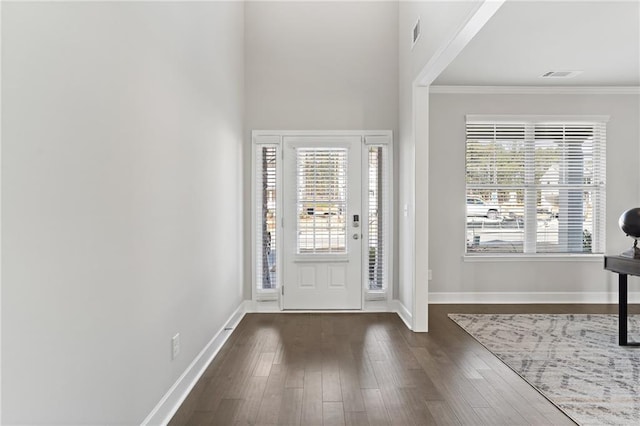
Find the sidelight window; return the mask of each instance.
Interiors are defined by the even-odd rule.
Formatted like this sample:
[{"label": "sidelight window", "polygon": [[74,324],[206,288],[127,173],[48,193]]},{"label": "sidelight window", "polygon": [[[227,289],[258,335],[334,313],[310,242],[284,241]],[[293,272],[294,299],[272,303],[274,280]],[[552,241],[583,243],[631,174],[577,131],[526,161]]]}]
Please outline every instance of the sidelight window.
[{"label": "sidelight window", "polygon": [[256,180],[255,203],[256,207],[255,211],[256,237],[255,241],[256,247],[256,283],[258,290],[271,290],[278,288],[278,263],[279,255],[276,244],[279,239],[277,221],[279,217],[277,179],[280,165],[278,161],[279,155],[279,146],[275,144],[260,144],[256,146],[255,176]]},{"label": "sidelight window", "polygon": [[367,194],[366,203],[368,219],[367,258],[367,287],[370,292],[382,292],[386,290],[388,269],[387,260],[389,247],[388,243],[389,237],[389,216],[388,201],[389,197],[388,168],[388,148],[386,144],[380,145],[367,145]]}]

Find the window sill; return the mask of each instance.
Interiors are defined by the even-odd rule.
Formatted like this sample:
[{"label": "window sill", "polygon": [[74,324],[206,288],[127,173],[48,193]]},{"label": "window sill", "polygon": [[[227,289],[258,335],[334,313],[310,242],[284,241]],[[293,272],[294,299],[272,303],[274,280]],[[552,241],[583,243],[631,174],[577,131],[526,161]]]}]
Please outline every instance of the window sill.
[{"label": "window sill", "polygon": [[568,261],[575,262],[603,262],[604,254],[492,254],[488,255],[482,254],[475,255],[467,254],[463,256],[463,262],[564,262]]},{"label": "window sill", "polygon": [[331,255],[319,254],[306,254],[304,255],[296,255],[294,259],[293,258],[294,263],[313,263],[320,262],[341,263],[345,263],[350,261],[348,254],[335,254]]},{"label": "window sill", "polygon": [[278,301],[279,289],[258,289],[256,292],[255,297],[255,301],[259,302]]},{"label": "window sill", "polygon": [[386,290],[364,290],[366,291],[365,296],[365,300],[368,301],[386,301],[387,299],[387,295]]}]

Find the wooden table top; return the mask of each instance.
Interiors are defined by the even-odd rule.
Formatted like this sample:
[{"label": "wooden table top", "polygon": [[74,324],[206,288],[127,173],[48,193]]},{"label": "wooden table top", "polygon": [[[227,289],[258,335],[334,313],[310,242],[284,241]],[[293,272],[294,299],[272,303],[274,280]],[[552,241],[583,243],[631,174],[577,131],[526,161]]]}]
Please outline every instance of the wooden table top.
[{"label": "wooden table top", "polygon": [[604,268],[611,271],[624,274],[633,275],[640,275],[640,259],[637,259],[630,257],[618,255],[614,255],[610,256],[604,256]]}]

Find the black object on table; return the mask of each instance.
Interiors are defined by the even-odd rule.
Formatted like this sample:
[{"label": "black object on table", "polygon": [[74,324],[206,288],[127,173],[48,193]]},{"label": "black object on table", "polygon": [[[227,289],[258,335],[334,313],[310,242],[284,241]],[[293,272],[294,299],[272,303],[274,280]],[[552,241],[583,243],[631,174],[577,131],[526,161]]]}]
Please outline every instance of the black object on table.
[{"label": "black object on table", "polygon": [[624,346],[640,346],[640,342],[628,342],[627,329],[628,305],[628,293],[627,276],[630,275],[640,276],[640,259],[635,259],[631,257],[621,256],[604,256],[604,269],[618,273],[619,277],[619,345]]}]

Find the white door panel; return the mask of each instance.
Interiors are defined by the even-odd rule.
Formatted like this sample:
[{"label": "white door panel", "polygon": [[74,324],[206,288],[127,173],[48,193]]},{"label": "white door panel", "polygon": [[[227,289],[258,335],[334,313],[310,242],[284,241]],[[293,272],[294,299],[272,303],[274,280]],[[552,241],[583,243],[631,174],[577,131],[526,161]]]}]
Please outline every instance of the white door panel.
[{"label": "white door panel", "polygon": [[361,152],[362,140],[360,136],[337,137],[292,136],[283,138],[284,154],[283,183],[283,208],[284,212],[283,239],[284,260],[283,265],[283,303],[285,309],[362,309],[361,257],[362,253],[361,202]]}]

